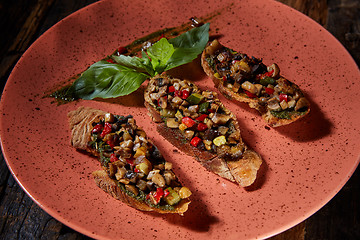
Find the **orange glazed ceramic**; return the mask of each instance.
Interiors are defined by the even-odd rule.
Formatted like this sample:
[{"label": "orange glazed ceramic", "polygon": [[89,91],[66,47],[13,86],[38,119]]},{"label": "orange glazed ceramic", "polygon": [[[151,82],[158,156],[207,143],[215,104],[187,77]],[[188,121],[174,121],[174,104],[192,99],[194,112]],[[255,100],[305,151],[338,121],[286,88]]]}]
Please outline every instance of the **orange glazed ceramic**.
[{"label": "orange glazed ceramic", "polygon": [[[73,229],[96,239],[257,239],[266,238],[284,231],[309,217],[327,203],[344,185],[359,164],[360,136],[360,113],[359,108],[360,78],[359,69],[349,54],[337,40],[322,27],[302,14],[278,2],[266,0],[216,1],[159,1],[139,0],[126,1],[104,0],[91,5],[75,13],[61,21],[46,32],[26,51],[13,70],[6,84],[0,106],[1,118],[0,122],[2,150],[10,170],[24,190],[48,213]],[[245,189],[208,171],[192,158],[181,153],[159,135],[149,117],[143,103],[143,93],[146,81],[140,89],[128,96],[105,100],[80,101],[57,105],[52,98],[44,98],[45,93],[63,85],[66,80],[112,52],[117,48],[128,44],[138,38],[166,27],[178,26],[195,16],[201,17],[214,14],[210,21],[211,35],[220,37],[221,44],[262,59],[265,64],[278,63],[282,75],[299,85],[311,103],[310,115],[293,124],[275,129],[266,125],[256,111],[251,109],[245,104],[236,104],[219,95],[225,106],[235,113],[240,125],[244,141],[262,156],[264,162],[254,185]],[[93,158],[77,151],[70,144],[70,135],[67,113],[80,107],[86,106],[122,115],[132,114],[158,147],[168,161],[172,162],[176,173],[193,193],[189,209],[183,217],[140,212],[116,200],[97,187],[90,173],[100,168],[99,163]],[[212,81],[205,75],[198,60],[170,72],[174,76],[191,80],[201,87],[214,90]]]}]

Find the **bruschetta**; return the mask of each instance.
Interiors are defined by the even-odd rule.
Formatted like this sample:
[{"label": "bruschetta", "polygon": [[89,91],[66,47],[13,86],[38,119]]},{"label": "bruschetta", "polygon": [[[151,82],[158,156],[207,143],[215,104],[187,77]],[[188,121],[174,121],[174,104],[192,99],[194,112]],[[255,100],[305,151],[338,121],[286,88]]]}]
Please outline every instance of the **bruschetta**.
[{"label": "bruschetta", "polygon": [[96,183],[101,189],[130,206],[143,211],[154,211],[160,213],[177,213],[181,215],[187,211],[190,200],[191,191],[186,187],[181,184],[172,169],[172,163],[165,161],[158,149],[147,136],[141,128],[137,126],[135,120],[131,115],[125,116],[117,115],[90,108],[81,107],[68,113],[71,132],[71,145],[80,150],[85,151],[98,158],[102,168],[92,173]]},{"label": "bruschetta", "polygon": [[235,101],[248,103],[250,107],[258,110],[264,119],[270,126],[275,127],[289,124],[303,117],[309,113],[310,109],[309,101],[305,97],[303,93],[297,85],[280,75],[280,69],[276,63],[269,66],[264,65],[261,59],[250,57],[245,54],[234,51],[220,44],[218,40],[213,40],[204,50],[201,56],[201,64],[205,72],[213,81],[217,89],[226,97]]},{"label": "bruschetta", "polygon": [[223,105],[217,97],[217,93],[210,91],[202,91],[192,82],[171,77],[164,74],[155,77],[150,80],[144,94],[145,104],[153,121],[157,123],[157,129],[160,134],[171,143],[185,153],[193,157],[208,170],[224,178],[237,183],[243,187],[250,186],[255,180],[262,161],[261,157],[254,151],[249,149],[243,141],[241,137],[239,124],[234,114]]}]

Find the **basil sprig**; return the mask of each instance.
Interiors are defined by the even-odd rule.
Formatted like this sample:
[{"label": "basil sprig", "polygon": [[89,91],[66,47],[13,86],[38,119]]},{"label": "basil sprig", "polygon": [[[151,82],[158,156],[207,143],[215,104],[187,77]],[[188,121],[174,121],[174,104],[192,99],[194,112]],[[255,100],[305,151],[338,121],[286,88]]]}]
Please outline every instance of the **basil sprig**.
[{"label": "basil sprig", "polygon": [[209,22],[199,27],[190,30],[174,38],[170,39],[162,38],[151,46],[146,51],[142,51],[142,57],[119,55],[111,55],[110,58],[116,63],[112,63],[102,60],[93,64],[71,85],[66,94],[76,99],[84,99],[88,100],[96,98],[113,98],[130,94],[138,89],[145,80],[156,75],[192,61],[202,52],[209,40]]}]

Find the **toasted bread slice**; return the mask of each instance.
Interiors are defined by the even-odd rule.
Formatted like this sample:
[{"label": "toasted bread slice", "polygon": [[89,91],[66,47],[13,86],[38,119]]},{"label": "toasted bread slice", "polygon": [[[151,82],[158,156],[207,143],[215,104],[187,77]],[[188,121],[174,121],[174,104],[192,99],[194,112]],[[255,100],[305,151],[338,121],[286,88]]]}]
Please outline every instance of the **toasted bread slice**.
[{"label": "toasted bread slice", "polygon": [[243,143],[240,132],[240,128],[237,120],[233,113],[224,106],[217,97],[216,92],[206,91],[202,91],[194,84],[188,81],[172,78],[166,75],[161,75],[155,77],[150,80],[144,95],[145,99],[145,105],[153,121],[157,123],[157,129],[159,133],[171,143],[185,153],[193,157],[199,162],[208,170],[218,175],[231,181],[236,182],[243,187],[249,186],[255,181],[257,173],[262,163],[262,158],[257,153],[250,149]]},{"label": "toasted bread slice", "polygon": [[275,64],[266,67],[259,58],[249,57],[245,54],[234,51],[220,44],[217,40],[213,40],[204,50],[201,57],[201,64],[205,72],[213,81],[217,89],[226,97],[235,101],[248,103],[249,106],[258,110],[266,122],[273,127],[277,127],[289,124],[303,117],[309,113],[310,109],[310,104],[298,86],[287,79],[280,75],[280,68]]},{"label": "toasted bread slice", "polygon": [[175,208],[171,209],[161,208],[155,208],[150,206],[142,201],[140,201],[135,198],[131,197],[124,191],[120,188],[117,181],[109,177],[106,171],[102,170],[97,170],[92,173],[95,181],[99,188],[100,188],[104,191],[109,194],[116,199],[121,201],[130,206],[142,211],[154,211],[160,213],[176,213],[181,215],[188,210],[188,205],[190,204],[190,200],[183,200],[178,203]]},{"label": "toasted bread slice", "polygon": [[143,211],[154,211],[160,213],[176,213],[182,215],[186,212],[190,203],[189,197],[192,192],[186,187],[182,186],[172,169],[172,164],[166,161],[153,143],[147,137],[145,132],[137,126],[134,118],[130,115],[125,117],[90,108],[81,107],[68,113],[71,132],[71,144],[75,147],[80,150],[86,151],[97,157],[101,164],[102,170],[93,171],[93,176],[96,183],[101,189],[130,206]]}]

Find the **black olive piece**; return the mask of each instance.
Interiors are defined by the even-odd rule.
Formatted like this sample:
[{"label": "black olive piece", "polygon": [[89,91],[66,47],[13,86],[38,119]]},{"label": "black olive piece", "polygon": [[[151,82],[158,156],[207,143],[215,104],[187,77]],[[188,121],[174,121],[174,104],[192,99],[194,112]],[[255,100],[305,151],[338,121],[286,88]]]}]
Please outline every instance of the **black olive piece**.
[{"label": "black olive piece", "polygon": [[258,65],[254,65],[251,70],[252,70],[252,73],[256,73],[260,67],[260,65],[256,64]]},{"label": "black olive piece", "polygon": [[217,70],[220,71],[225,71],[230,70],[230,64],[227,63],[229,62],[224,62],[226,63],[219,63],[217,66]]},{"label": "black olive piece", "polygon": [[121,115],[114,115],[115,121],[114,120],[115,123],[119,121],[121,119],[125,117]]},{"label": "black olive piece", "polygon": [[119,137],[120,138],[123,136],[124,132],[125,131],[122,131],[117,134]]},{"label": "black olive piece", "polygon": [[237,55],[234,55],[233,59],[236,60],[241,60],[243,57],[239,54],[235,54]]},{"label": "black olive piece", "polygon": [[129,116],[120,116],[118,119],[118,123],[122,124],[127,123],[129,118],[133,118],[133,116],[131,115],[127,115]]},{"label": "black olive piece", "polygon": [[117,131],[121,129],[121,123],[117,122],[116,122],[112,124],[112,129],[115,131]]},{"label": "black olive piece", "polygon": [[207,140],[211,140],[211,141],[215,138],[219,136],[220,136],[220,134],[217,130],[213,129],[207,129],[204,133],[204,139]]},{"label": "black olive piece", "polygon": [[119,116],[117,123],[120,125],[127,122],[127,119],[123,116]]},{"label": "black olive piece", "polygon": [[262,60],[257,58],[253,56],[251,58],[251,62],[254,64],[258,64],[262,62]]},{"label": "black olive piece", "polygon": [[129,172],[128,170],[125,174],[125,178],[130,179],[134,178],[135,176],[136,178],[136,173],[134,173],[134,172],[129,170]]},{"label": "black olive piece", "polygon": [[127,122],[130,118],[134,118],[133,117],[132,115],[127,115],[125,118]]},{"label": "black olive piece", "polygon": [[114,145],[119,145],[120,136],[118,134],[114,134],[113,136],[112,134],[112,140]]},{"label": "black olive piece", "polygon": [[234,79],[232,77],[228,72],[226,75],[226,82],[232,84],[234,83]]},{"label": "black olive piece", "polygon": [[240,84],[241,83],[242,83],[245,77],[244,76],[241,72],[237,72],[232,76],[234,81],[235,82]]},{"label": "black olive piece", "polygon": [[157,78],[156,81],[157,83],[155,84],[161,87],[164,85],[164,79],[162,78]]},{"label": "black olive piece", "polygon": [[156,162],[154,163],[160,163],[164,162],[164,159],[160,152],[156,146],[154,146],[150,154],[150,158]]},{"label": "black olive piece", "polygon": [[267,71],[267,67],[262,63],[259,63],[259,64],[253,66],[252,69],[252,73],[256,75],[258,74],[265,73],[263,72]]},{"label": "black olive piece", "polygon": [[217,148],[215,144],[213,144],[211,145],[211,149],[213,152],[217,152]]},{"label": "black olive piece", "polygon": [[196,147],[201,150],[206,150],[205,145],[202,141],[200,142],[199,143]]},{"label": "black olive piece", "polygon": [[150,191],[155,190],[155,185],[152,181],[148,181],[146,184],[147,187]]},{"label": "black olive piece", "polygon": [[128,132],[131,136],[133,139],[135,134],[135,133],[133,129],[131,127],[130,129],[129,127]]}]

